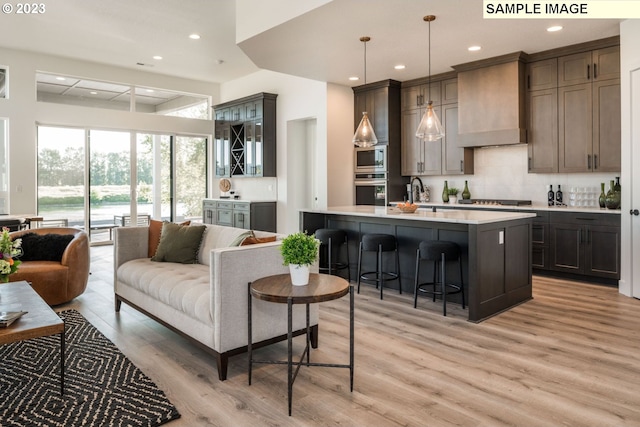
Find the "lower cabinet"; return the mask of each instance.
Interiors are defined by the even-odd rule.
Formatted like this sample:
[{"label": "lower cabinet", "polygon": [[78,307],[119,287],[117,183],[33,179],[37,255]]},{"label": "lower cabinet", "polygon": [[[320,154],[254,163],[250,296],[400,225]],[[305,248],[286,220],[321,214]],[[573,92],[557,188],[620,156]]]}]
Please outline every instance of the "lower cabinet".
[{"label": "lower cabinet", "polygon": [[213,224],[261,231],[276,232],[277,223],[276,210],[276,202],[225,201],[213,200],[203,200],[203,222],[207,224]]},{"label": "lower cabinet", "polygon": [[616,214],[603,214],[559,213],[551,212],[549,223],[550,246],[549,255],[549,270],[587,276],[618,280],[620,276],[620,216]]}]

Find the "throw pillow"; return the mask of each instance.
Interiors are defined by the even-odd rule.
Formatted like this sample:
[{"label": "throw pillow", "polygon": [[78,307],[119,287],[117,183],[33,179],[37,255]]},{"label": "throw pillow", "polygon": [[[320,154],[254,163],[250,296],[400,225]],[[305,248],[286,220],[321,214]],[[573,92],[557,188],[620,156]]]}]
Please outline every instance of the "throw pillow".
[{"label": "throw pillow", "polygon": [[203,233],[205,229],[205,225],[197,226],[189,226],[177,224],[169,222],[163,222],[160,240],[155,254],[150,261],[165,262],[171,262],[187,264],[197,263],[197,256]]},{"label": "throw pillow", "polygon": [[69,243],[73,240],[74,235],[53,234],[45,234],[27,233],[21,236],[23,253],[20,258],[21,261],[55,261],[60,262],[64,252]]},{"label": "throw pillow", "polygon": [[[148,257],[150,258],[154,256],[156,252],[160,240],[163,221],[155,220],[151,219],[150,221],[148,235]],[[190,225],[191,221],[187,220],[179,224],[181,225]]]},{"label": "throw pillow", "polygon": [[241,246],[256,244],[271,242],[275,242],[276,240],[276,236],[260,237],[256,237],[254,232],[252,231],[250,236],[247,237],[242,241]]}]

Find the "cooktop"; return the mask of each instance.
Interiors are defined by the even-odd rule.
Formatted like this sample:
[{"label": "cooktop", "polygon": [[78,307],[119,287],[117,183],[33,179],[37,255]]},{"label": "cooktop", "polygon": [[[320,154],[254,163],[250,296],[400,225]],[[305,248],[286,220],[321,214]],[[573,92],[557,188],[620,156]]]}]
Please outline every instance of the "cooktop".
[{"label": "cooktop", "polygon": [[531,205],[532,204],[531,200],[504,199],[459,199],[457,203],[464,204],[492,205],[517,206]]}]

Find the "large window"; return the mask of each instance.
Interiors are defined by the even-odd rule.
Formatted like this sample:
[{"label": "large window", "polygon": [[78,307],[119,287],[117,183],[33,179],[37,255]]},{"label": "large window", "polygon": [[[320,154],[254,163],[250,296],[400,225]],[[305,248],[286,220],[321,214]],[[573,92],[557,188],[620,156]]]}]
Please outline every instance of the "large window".
[{"label": "large window", "polygon": [[7,129],[7,120],[0,118],[0,214],[9,214],[9,209],[8,202],[9,198],[8,193],[8,181],[9,177],[8,164],[8,145],[6,127]]},{"label": "large window", "polygon": [[[143,222],[151,218],[174,221],[186,219],[200,221],[202,217],[202,200],[207,195],[207,139],[203,137],[193,137],[84,129],[38,126],[38,213],[44,217],[45,224],[87,227],[92,244],[112,241],[112,227]],[[132,221],[133,213],[137,213],[138,221]]]}]

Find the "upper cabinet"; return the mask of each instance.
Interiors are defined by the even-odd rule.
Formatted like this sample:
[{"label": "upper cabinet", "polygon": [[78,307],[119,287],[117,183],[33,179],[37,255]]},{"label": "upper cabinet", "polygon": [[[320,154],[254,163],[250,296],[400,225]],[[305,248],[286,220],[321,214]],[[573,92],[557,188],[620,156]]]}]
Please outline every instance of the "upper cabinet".
[{"label": "upper cabinet", "polygon": [[392,138],[399,138],[399,128],[400,82],[393,80],[386,80],[352,88],[354,92],[354,133],[361,120],[363,112],[367,112],[377,138],[379,144],[388,144]]},{"label": "upper cabinet", "polygon": [[615,79],[620,77],[620,57],[619,46],[611,47],[568,55],[558,58],[558,86],[561,87],[586,83],[591,83],[595,81]]},{"label": "upper cabinet", "polygon": [[458,73],[459,138],[460,146],[473,147],[516,144],[526,142],[526,128],[525,63],[527,56],[524,51],[471,63],[453,66]]},{"label": "upper cabinet", "polygon": [[276,94],[260,93],[247,97],[214,106],[216,120],[215,124],[214,153],[214,169],[216,177],[276,177]]},{"label": "upper cabinet", "polygon": [[[473,174],[473,153],[472,149],[460,147],[458,136],[458,84],[454,72],[432,77],[429,85],[429,80],[421,79],[403,83],[402,92],[402,163],[402,176],[414,176],[466,174]],[[434,110],[440,119],[445,129],[445,135],[443,139],[436,141],[421,141],[415,135],[416,131],[428,104],[429,99],[433,102]]]}]

